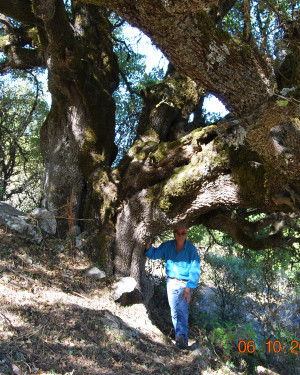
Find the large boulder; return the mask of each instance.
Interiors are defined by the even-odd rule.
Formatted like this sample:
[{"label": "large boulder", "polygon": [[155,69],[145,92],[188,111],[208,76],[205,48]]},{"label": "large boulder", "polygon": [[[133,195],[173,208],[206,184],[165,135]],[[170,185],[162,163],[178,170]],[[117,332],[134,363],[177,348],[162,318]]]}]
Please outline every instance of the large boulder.
[{"label": "large boulder", "polygon": [[132,277],[121,277],[117,282],[113,284],[112,289],[113,287],[113,295],[114,299],[116,302],[120,302],[122,306],[128,306],[142,301],[142,297],[140,292],[137,288],[137,284],[136,280]]},{"label": "large boulder", "polygon": [[57,223],[53,213],[43,208],[36,208],[32,213],[32,214],[36,219],[38,223],[38,225],[42,231],[50,235],[55,235],[57,230]]},{"label": "large boulder", "polygon": [[32,216],[28,215],[23,212],[18,210],[15,208],[4,202],[0,202],[0,224],[4,225],[12,231],[16,233],[30,242],[37,243],[41,242],[43,238],[41,230],[34,222]]}]

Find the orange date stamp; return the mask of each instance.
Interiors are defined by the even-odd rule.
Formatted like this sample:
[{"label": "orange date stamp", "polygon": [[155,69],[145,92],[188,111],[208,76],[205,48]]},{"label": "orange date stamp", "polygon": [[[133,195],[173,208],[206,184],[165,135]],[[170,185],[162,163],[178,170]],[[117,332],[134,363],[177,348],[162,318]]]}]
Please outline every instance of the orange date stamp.
[{"label": "orange date stamp", "polygon": [[[295,340],[291,341],[290,346],[288,347],[282,345],[280,341],[277,340],[273,342],[269,341],[265,343],[266,348],[265,352],[269,354],[274,353],[278,354],[279,353],[288,353],[299,354],[300,350],[300,341]],[[252,341],[248,341],[242,340],[238,342],[238,349],[240,353],[255,353],[253,352],[258,351],[260,352],[261,350],[255,346],[255,342],[251,340]]]}]

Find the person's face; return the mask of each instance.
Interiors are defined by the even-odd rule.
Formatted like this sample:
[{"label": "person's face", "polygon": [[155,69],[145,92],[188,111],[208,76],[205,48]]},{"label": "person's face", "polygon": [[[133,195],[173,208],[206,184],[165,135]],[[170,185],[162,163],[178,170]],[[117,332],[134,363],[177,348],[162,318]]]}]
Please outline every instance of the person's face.
[{"label": "person's face", "polygon": [[184,242],[187,236],[188,232],[187,228],[185,227],[179,227],[181,228],[177,228],[173,233],[174,233],[175,240],[178,242]]}]

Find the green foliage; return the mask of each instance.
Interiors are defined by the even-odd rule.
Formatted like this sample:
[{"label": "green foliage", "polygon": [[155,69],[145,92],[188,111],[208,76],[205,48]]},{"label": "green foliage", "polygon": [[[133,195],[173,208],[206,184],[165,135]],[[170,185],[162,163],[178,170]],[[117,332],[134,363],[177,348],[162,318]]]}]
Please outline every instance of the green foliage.
[{"label": "green foliage", "polygon": [[[285,54],[288,47],[284,42],[284,36],[286,24],[295,19],[297,9],[299,9],[299,0],[291,2],[287,0],[272,0],[268,1],[251,1],[251,27],[252,35],[259,48],[262,53],[267,55],[273,59],[280,59]],[[225,17],[222,22],[222,27],[232,35],[242,39],[243,35],[244,22],[243,19],[243,0],[238,0],[235,5]]]},{"label": "green foliage", "polygon": [[242,33],[243,21],[243,14],[242,12],[243,2],[242,0],[238,0],[235,4],[235,5],[224,18],[222,21],[222,28],[223,28],[228,31],[231,35],[239,37]]},{"label": "green foliage", "polygon": [[116,126],[115,130],[116,134],[115,142],[118,147],[119,152],[115,164],[116,165],[133,143],[135,136],[141,110],[142,110],[143,102],[141,95],[141,90],[160,81],[163,77],[164,73],[162,69],[155,68],[150,72],[146,73],[145,55],[133,52],[133,46],[129,38],[125,36],[125,30],[128,25],[115,16],[112,20],[115,24],[119,22],[120,26],[115,28],[113,33],[114,51],[117,54],[120,73],[120,84],[118,89],[114,93],[114,98],[116,102]]},{"label": "green foliage", "polygon": [[187,239],[192,243],[201,244],[201,246],[203,246],[208,243],[209,235],[206,228],[203,226],[194,226],[190,228],[189,227],[188,235]]},{"label": "green foliage", "polygon": [[215,300],[218,308],[218,312],[223,321],[229,321],[233,319],[239,320],[243,319],[244,298],[247,294],[255,291],[258,287],[260,280],[260,269],[244,259],[238,258],[231,255],[220,256],[215,254],[207,254],[205,260],[209,265],[210,276],[216,287],[216,296]]},{"label": "green foliage", "polygon": [[211,345],[217,347],[222,350],[222,354],[226,357],[226,361],[232,357],[237,357],[239,353],[237,349],[239,340],[243,340],[247,342],[252,340],[256,342],[257,336],[251,323],[245,324],[239,324],[235,321],[229,321],[222,324],[218,322],[216,322],[208,337]]},{"label": "green foliage", "polygon": [[41,197],[44,169],[39,144],[39,134],[40,128],[48,112],[48,105],[43,95],[42,84],[38,82],[35,75],[31,74],[16,74],[2,76],[0,82],[0,178],[1,183],[0,190],[1,195],[0,200],[10,200],[17,206],[22,209],[29,209],[38,204]]},{"label": "green foliage", "polygon": [[[289,369],[287,373],[291,374],[296,373],[299,366],[298,358],[288,351],[277,354],[272,350],[269,354],[266,342],[279,341],[284,348],[291,348],[291,340],[297,340],[300,332],[297,326],[300,292],[299,263],[297,263],[293,253],[287,249],[272,249],[261,251],[254,251],[246,249],[229,239],[227,235],[217,231],[208,232],[202,227],[191,227],[189,231],[190,238],[200,250],[202,275],[201,282],[210,287],[211,294],[201,296],[204,300],[199,304],[206,309],[199,309],[198,305],[191,306],[190,324],[201,329],[200,342],[206,336],[210,347],[223,361],[246,374],[253,374],[257,365],[270,366],[277,368],[285,367]],[[240,353],[237,346],[241,340],[254,343],[255,349],[254,353]],[[254,221],[265,218],[260,214],[249,215],[249,221]],[[297,230],[296,227],[285,230]]]}]

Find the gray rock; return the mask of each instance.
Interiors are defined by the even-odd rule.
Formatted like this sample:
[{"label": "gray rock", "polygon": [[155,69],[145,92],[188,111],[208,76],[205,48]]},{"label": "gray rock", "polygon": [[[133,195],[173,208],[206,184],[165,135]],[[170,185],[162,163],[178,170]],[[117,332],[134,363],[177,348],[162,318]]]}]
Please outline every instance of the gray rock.
[{"label": "gray rock", "polygon": [[76,236],[75,241],[75,246],[78,250],[82,250],[85,245],[86,244],[85,239],[87,235],[87,233],[86,232],[82,232],[82,233]]},{"label": "gray rock", "polygon": [[96,267],[94,267],[87,269],[84,273],[84,277],[89,277],[95,279],[101,279],[106,277],[106,276],[105,272],[101,270]]},{"label": "gray rock", "polygon": [[122,295],[126,293],[130,293],[134,291],[136,287],[137,283],[135,279],[132,277],[123,277],[117,282],[113,285],[114,294],[114,298],[115,300],[119,300],[122,296]]},{"label": "gray rock", "polygon": [[26,214],[21,211],[13,207],[5,202],[1,201],[0,202],[0,217],[5,215],[10,216],[23,216]]},{"label": "gray rock", "polygon": [[195,348],[197,349],[191,349],[192,351],[193,356],[197,356],[202,357],[203,355],[203,353],[202,353],[200,348]]},{"label": "gray rock", "polygon": [[56,250],[61,253],[64,252],[65,249],[63,245],[59,244],[56,244],[55,247]]},{"label": "gray rock", "polygon": [[36,208],[32,213],[33,216],[38,220],[38,224],[41,229],[46,233],[51,235],[55,235],[57,230],[57,223],[53,213],[43,208]]},{"label": "gray rock", "polygon": [[0,202],[0,224],[7,226],[11,231],[15,232],[23,238],[24,238],[31,242],[35,243],[40,243],[43,239],[41,230],[38,226],[34,224],[31,216],[24,213],[16,209],[8,204],[4,202]]}]

